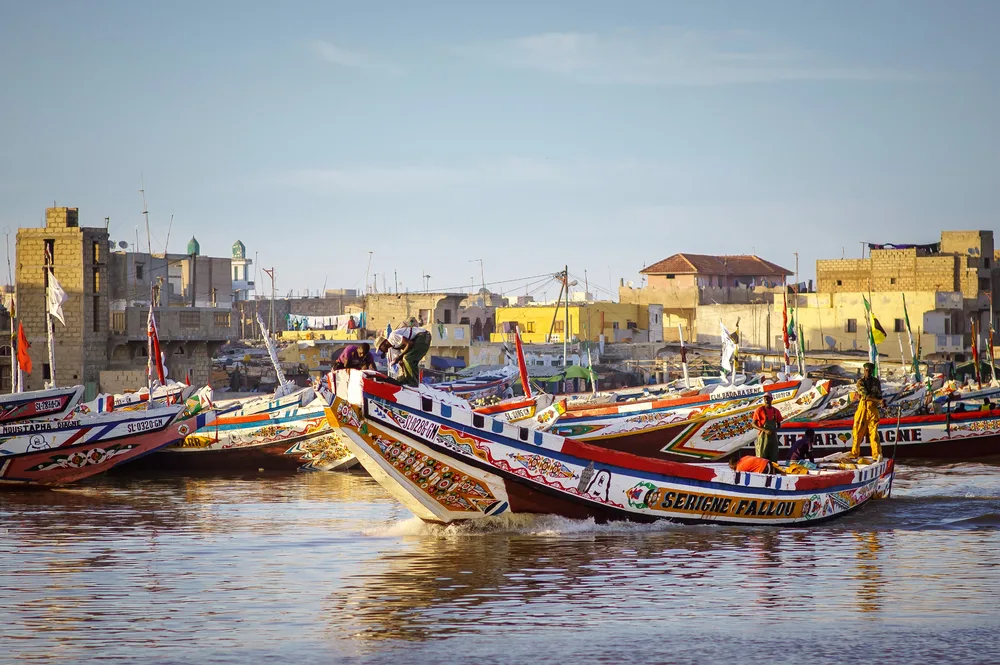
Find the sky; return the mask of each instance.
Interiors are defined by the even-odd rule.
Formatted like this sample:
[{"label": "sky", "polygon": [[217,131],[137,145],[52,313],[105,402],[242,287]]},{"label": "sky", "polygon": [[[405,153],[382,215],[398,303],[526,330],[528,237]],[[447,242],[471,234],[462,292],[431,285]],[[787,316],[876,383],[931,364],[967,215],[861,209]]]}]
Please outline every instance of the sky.
[{"label": "sky", "polygon": [[[79,208],[82,225],[99,226],[109,216],[112,239],[147,246],[140,186],[145,188],[154,251],[178,251],[195,235],[204,254],[227,256],[239,238],[260,267],[276,267],[277,293],[363,287],[368,274],[402,290],[459,290],[484,281],[498,292],[555,297],[558,288],[543,278],[566,265],[601,298],[648,265],[676,253],[755,254],[794,270],[797,255],[802,280],[814,276],[816,258],[860,257],[862,242],[936,242],[941,229],[995,229],[1000,200],[1000,40],[1000,3],[984,1],[860,0],[575,2],[335,2],[76,2],[0,0],[0,231],[39,225],[52,203]],[[271,290],[267,277],[257,272],[258,289]]]}]

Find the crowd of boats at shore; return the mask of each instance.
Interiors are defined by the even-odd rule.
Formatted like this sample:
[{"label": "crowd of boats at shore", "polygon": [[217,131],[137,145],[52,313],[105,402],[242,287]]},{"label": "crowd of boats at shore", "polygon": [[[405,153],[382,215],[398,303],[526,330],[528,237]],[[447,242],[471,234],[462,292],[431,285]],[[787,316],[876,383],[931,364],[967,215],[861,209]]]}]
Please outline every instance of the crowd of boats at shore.
[{"label": "crowd of boats at shore", "polygon": [[[885,458],[849,458],[853,410],[852,387],[795,375],[698,378],[607,393],[552,395],[533,389],[522,366],[448,383],[404,387],[375,371],[335,370],[310,387],[299,387],[282,380],[271,395],[216,401],[210,387],[197,389],[183,383],[156,383],[132,393],[102,396],[82,403],[82,385],[0,396],[0,487],[59,486],[119,468],[184,474],[222,471],[296,469],[336,471],[359,465],[422,520],[442,523],[487,518],[506,513],[546,513],[578,518],[753,524],[801,524],[838,517],[890,492],[896,460],[942,459],[960,461],[1000,455],[1000,412],[991,405],[1000,388],[972,389],[944,382],[942,377],[884,384],[886,403],[878,430]],[[817,467],[785,474],[741,473],[725,462],[754,444],[752,414],[767,396],[784,416],[778,439],[785,448],[808,428],[816,432]],[[511,397],[517,384],[527,389]]]}]

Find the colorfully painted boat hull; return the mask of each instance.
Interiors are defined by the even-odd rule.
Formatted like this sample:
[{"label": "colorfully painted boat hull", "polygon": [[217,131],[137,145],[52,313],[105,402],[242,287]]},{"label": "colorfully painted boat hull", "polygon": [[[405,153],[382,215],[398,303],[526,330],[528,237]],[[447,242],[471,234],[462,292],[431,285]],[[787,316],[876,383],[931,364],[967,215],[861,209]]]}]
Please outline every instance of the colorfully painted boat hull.
[{"label": "colorfully painted boat hull", "polygon": [[46,418],[53,419],[65,416],[77,405],[84,392],[84,386],[74,386],[66,388],[57,388],[39,391],[33,391],[4,395],[0,395],[0,425],[33,419]]},{"label": "colorfully painted boat hull", "polygon": [[440,402],[414,391],[364,378],[358,373],[343,372],[337,381],[337,395],[328,413],[332,425],[344,432],[359,460],[370,474],[422,520],[440,522],[479,519],[506,513],[550,513],[576,518],[642,521],[667,520],[696,523],[802,525],[844,515],[887,491],[894,464],[889,460],[848,469],[793,476],[738,473],[721,464],[678,464],[609,450],[571,439],[516,426]]},{"label": "colorfully painted boat hull", "polygon": [[[960,461],[1000,456],[1000,408],[992,411],[903,417],[899,421],[899,430],[897,436],[897,418],[888,416],[879,421],[879,436],[883,455],[892,455],[894,445],[896,459],[932,459]],[[786,423],[779,431],[779,446],[786,451],[796,439],[803,435],[806,428],[812,428],[818,437],[814,446],[814,455],[821,456],[850,449],[853,441],[853,420],[802,422]],[[865,443],[862,447],[862,454],[870,454],[870,446]]]},{"label": "colorfully painted boat hull", "polygon": [[[46,436],[51,447],[40,447],[0,457],[0,484],[29,484],[51,486],[71,483],[135,460],[176,442],[198,427],[210,423],[216,415],[211,411],[187,418],[182,417],[183,407],[179,405],[145,412],[117,413],[82,418],[76,421],[44,424],[60,425],[55,429],[41,430],[39,436]],[[11,439],[6,439],[2,445],[9,445]]]}]

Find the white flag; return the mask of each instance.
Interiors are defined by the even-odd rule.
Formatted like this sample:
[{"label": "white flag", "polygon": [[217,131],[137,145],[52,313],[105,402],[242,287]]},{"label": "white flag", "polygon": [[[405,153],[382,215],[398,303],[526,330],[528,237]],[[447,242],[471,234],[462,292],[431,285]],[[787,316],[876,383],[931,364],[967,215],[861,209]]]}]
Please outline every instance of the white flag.
[{"label": "white flag", "polygon": [[736,351],[736,346],[732,339],[731,334],[720,320],[722,348],[722,352],[721,365],[724,371],[729,372],[733,371],[732,359]]},{"label": "white flag", "polygon": [[62,304],[68,301],[68,296],[55,277],[53,272],[50,271],[47,294],[47,305],[51,316],[59,320],[65,326],[65,322],[62,309]]}]

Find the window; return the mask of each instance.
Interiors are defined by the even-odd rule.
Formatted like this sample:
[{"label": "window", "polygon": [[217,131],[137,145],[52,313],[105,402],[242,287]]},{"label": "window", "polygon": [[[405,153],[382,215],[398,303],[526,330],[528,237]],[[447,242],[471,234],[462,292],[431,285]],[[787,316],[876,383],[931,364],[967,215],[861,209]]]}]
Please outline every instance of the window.
[{"label": "window", "polygon": [[51,380],[51,376],[50,365],[47,363],[43,363],[43,380],[47,381]]},{"label": "window", "polygon": [[135,263],[135,274],[136,280],[144,280],[144,264],[140,263]]},{"label": "window", "polygon": [[637,329],[637,323],[633,321],[627,321],[627,328],[633,330]]},{"label": "window", "polygon": [[567,360],[566,365],[567,367],[572,366],[574,365],[574,361],[572,360]]},{"label": "window", "polygon": [[92,260],[94,264],[100,263],[100,242],[92,242]]},{"label": "window", "polygon": [[836,280],[836,284],[837,286],[841,286],[843,285],[842,280]]},{"label": "window", "polygon": [[115,311],[111,313],[111,323],[112,331],[116,333],[125,333],[125,311]]},{"label": "window", "polygon": [[675,274],[667,274],[666,277],[666,279],[675,279]]},{"label": "window", "polygon": [[990,262],[991,262],[989,258],[985,258],[984,261],[984,267],[988,269],[989,267],[990,269]]},{"label": "window", "polygon": [[100,268],[96,267],[93,270],[93,290],[95,294],[99,294],[101,287]]},{"label": "window", "polygon": [[895,278],[890,278],[890,283],[891,285],[895,285],[897,283],[897,279]]},{"label": "window", "polygon": [[556,333],[560,333],[564,332],[565,326],[565,321],[555,321],[554,332]]},{"label": "window", "polygon": [[231,324],[231,316],[230,312],[215,312],[214,315],[214,325],[218,327],[224,327],[228,328]]},{"label": "window", "polygon": [[946,335],[950,335],[951,333],[951,319],[947,317],[944,321],[944,334]]},{"label": "window", "polygon": [[447,324],[451,324],[452,322],[452,310],[448,309],[444,310],[444,323]]},{"label": "window", "polygon": [[0,357],[9,357],[12,355],[12,351],[11,346],[0,346]]},{"label": "window", "polygon": [[179,326],[183,328],[198,328],[200,325],[200,313],[196,311],[182,311],[178,313]]},{"label": "window", "polygon": [[904,319],[897,318],[894,322],[894,332],[898,333],[905,332],[905,323]]},{"label": "window", "polygon": [[324,349],[321,349],[319,354],[320,358],[324,359],[328,359],[330,357],[330,353],[328,349],[322,348]]},{"label": "window", "polygon": [[990,280],[989,278],[980,278],[979,283],[979,290],[984,291],[989,291],[991,287]]},{"label": "window", "polygon": [[305,354],[304,353],[300,353],[299,355],[300,361],[305,362],[306,358]]},{"label": "window", "polygon": [[534,322],[530,321],[525,323],[523,327],[525,332],[530,333],[534,333],[535,331],[535,327]]},{"label": "window", "polygon": [[49,266],[54,265],[54,239],[44,239],[44,248],[45,256],[44,265]]},{"label": "window", "polygon": [[845,326],[845,332],[850,333],[857,333],[857,319],[847,319]]},{"label": "window", "polygon": [[92,332],[100,332],[101,328],[100,305],[100,297],[96,295],[92,297]]},{"label": "window", "polygon": [[238,281],[238,267],[234,266],[233,267],[233,281]]},{"label": "window", "polygon": [[613,322],[612,323],[612,329],[616,330],[619,329],[619,322],[615,321]]}]

